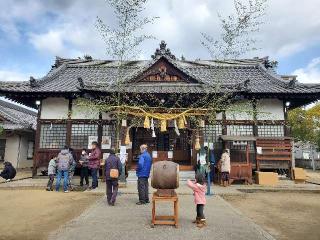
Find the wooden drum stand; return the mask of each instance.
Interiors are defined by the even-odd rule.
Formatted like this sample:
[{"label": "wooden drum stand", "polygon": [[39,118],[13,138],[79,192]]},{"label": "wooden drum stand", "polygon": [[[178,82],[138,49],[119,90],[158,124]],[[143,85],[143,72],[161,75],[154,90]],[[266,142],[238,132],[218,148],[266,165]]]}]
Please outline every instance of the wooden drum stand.
[{"label": "wooden drum stand", "polygon": [[[165,190],[157,190],[159,191],[153,193],[152,202],[152,216],[151,227],[153,227],[156,225],[172,225],[176,227],[177,229],[178,225],[178,197],[174,190],[172,190],[168,195],[168,192],[160,192],[163,191],[167,191]],[[168,216],[157,216],[156,213],[156,203],[158,202],[173,202],[174,210],[174,215]]]}]

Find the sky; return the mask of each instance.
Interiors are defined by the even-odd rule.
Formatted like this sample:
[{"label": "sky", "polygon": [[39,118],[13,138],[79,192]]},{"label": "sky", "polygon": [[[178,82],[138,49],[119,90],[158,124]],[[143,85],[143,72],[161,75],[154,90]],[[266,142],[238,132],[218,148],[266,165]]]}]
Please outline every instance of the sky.
[{"label": "sky", "polygon": [[[53,64],[56,56],[71,58],[81,57],[85,54],[90,54],[93,58],[108,59],[104,43],[95,25],[97,15],[111,26],[116,22],[112,11],[105,0],[8,0],[0,2],[0,81],[13,81],[28,80],[31,75],[39,79],[48,72]],[[320,0],[269,0],[264,21],[257,36],[259,50],[248,55],[248,57],[261,57],[268,56],[272,60],[277,60],[279,63],[277,71],[281,74],[291,74],[298,75],[298,81],[305,83],[320,83],[320,13]],[[137,59],[150,59],[161,40],[165,40],[172,53],[179,57],[184,56],[187,60],[202,59],[211,59],[208,51],[200,44],[202,31],[214,37],[220,36],[221,30],[217,15],[227,16],[233,12],[233,0],[149,0],[144,13],[145,16],[155,16],[160,17],[153,24],[145,27],[143,31],[148,34],[152,34],[157,39],[145,41],[140,47],[141,51]]]}]

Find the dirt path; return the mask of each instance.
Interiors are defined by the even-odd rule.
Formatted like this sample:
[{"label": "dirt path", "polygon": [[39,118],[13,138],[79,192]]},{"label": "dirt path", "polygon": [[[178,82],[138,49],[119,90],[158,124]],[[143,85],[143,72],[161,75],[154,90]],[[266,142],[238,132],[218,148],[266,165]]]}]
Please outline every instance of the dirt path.
[{"label": "dirt path", "polygon": [[61,225],[81,214],[87,207],[96,202],[97,199],[101,197],[101,195],[90,194],[83,192],[60,193],[52,192],[47,192],[43,190],[0,190],[0,230],[1,228],[0,239],[4,239],[8,240],[15,239],[33,240],[42,239],[46,239],[49,232],[56,229]]},{"label": "dirt path", "polygon": [[224,198],[246,215],[266,230],[276,238],[283,240],[287,239],[294,240],[320,240],[320,194],[310,193],[273,193],[256,193],[246,194],[243,196],[225,196]]}]

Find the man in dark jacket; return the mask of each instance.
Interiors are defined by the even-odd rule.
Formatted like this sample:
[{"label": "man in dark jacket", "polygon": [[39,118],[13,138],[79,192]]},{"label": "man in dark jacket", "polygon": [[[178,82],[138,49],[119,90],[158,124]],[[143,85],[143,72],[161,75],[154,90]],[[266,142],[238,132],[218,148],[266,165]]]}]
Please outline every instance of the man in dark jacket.
[{"label": "man in dark jacket", "polygon": [[149,203],[149,195],[148,186],[149,188],[148,180],[150,173],[152,163],[152,159],[150,155],[147,150],[147,145],[144,144],[140,146],[140,150],[141,154],[139,157],[139,160],[138,165],[136,170],[136,174],[138,178],[138,184],[137,182],[138,188],[139,198],[139,202],[135,203],[138,205]]},{"label": "man in dark jacket", "polygon": [[98,146],[98,143],[94,141],[91,145],[92,145],[92,150],[90,154],[89,155],[89,159],[88,157],[89,162],[88,166],[91,171],[92,181],[92,187],[89,189],[96,189],[94,188],[98,187],[98,172],[100,165],[101,151]]},{"label": "man in dark jacket", "polygon": [[11,179],[13,179],[16,175],[16,171],[15,169],[10,162],[4,162],[4,168],[2,172],[0,174],[1,177],[3,178],[7,181],[11,181]]},{"label": "man in dark jacket", "polygon": [[64,192],[68,193],[69,174],[70,163],[71,165],[73,161],[74,161],[72,155],[70,154],[68,146],[65,146],[64,149],[62,149],[58,155],[57,160],[57,176],[56,187],[56,191],[59,191],[60,186],[60,182],[63,174],[64,179],[63,188],[64,188]]},{"label": "man in dark jacket", "polygon": [[122,165],[119,158],[115,155],[115,151],[111,149],[109,157],[105,160],[105,168],[106,186],[106,190],[107,200],[109,205],[114,206],[116,199],[118,191],[118,178],[112,178],[110,175],[111,168],[112,169],[117,169],[119,174],[118,174],[120,177],[122,169]]}]

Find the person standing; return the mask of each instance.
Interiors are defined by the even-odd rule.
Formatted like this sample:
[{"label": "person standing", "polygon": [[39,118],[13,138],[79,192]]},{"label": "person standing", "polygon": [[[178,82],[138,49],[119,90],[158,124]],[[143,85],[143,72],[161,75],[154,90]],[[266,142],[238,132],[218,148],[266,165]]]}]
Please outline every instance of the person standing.
[{"label": "person standing", "polygon": [[221,157],[220,164],[221,177],[223,182],[223,186],[225,187],[229,185],[229,176],[231,168],[230,160],[229,149],[225,149]]},{"label": "person standing", "polygon": [[71,191],[73,191],[72,181],[75,171],[77,163],[76,160],[76,156],[73,149],[71,148],[69,148],[69,152],[72,156],[73,160],[71,164],[70,163],[69,172],[69,181],[68,186]]},{"label": "person standing", "polygon": [[63,187],[65,193],[69,192],[68,190],[69,176],[69,172],[70,164],[72,164],[73,160],[73,158],[69,151],[69,148],[66,146],[62,149],[58,155],[57,160],[57,173],[56,190],[58,193],[60,186],[60,184],[62,176],[62,174],[64,178]]},{"label": "person standing", "polygon": [[196,216],[196,220],[192,222],[197,224],[197,227],[201,228],[205,226],[206,224],[206,219],[204,215],[204,207],[206,203],[205,192],[206,194],[206,188],[205,181],[204,177],[202,173],[198,172],[195,177],[196,177],[196,181],[192,181],[188,179],[187,184],[193,191],[194,193],[194,201],[196,205],[196,211],[197,215]]},{"label": "person standing", "polygon": [[109,205],[114,206],[116,199],[118,191],[118,181],[120,174],[121,176],[122,169],[122,165],[120,159],[115,155],[115,151],[111,149],[109,157],[105,160],[105,169],[106,185],[106,189],[107,201]]},{"label": "person standing", "polygon": [[91,145],[92,146],[92,150],[90,154],[89,155],[89,159],[88,157],[89,162],[88,166],[91,171],[92,181],[92,185],[89,189],[89,190],[94,189],[98,187],[98,173],[100,165],[101,150],[99,149],[98,144],[95,140]]},{"label": "person standing", "polygon": [[139,198],[139,202],[135,203],[138,205],[149,203],[149,195],[148,186],[149,188],[148,180],[150,173],[152,163],[152,159],[150,155],[147,150],[147,146],[148,145],[144,144],[140,146],[140,151],[141,153],[139,157],[138,165],[136,170],[136,174],[138,178],[137,186],[138,188]]},{"label": "person standing", "polygon": [[88,187],[89,183],[89,174],[88,165],[89,161],[88,159],[89,157],[86,149],[82,149],[82,150],[79,162],[81,168],[80,171],[80,186],[83,186],[83,180],[85,179],[86,186]]},{"label": "person standing", "polygon": [[53,191],[53,187],[54,177],[56,173],[57,165],[57,158],[53,158],[49,161],[48,170],[48,176],[49,178],[46,190],[49,191]]},{"label": "person standing", "polygon": [[12,166],[11,162],[6,161],[5,163],[4,161],[4,168],[2,172],[1,171],[0,176],[6,180],[6,182],[8,182],[12,180],[16,175],[16,169]]}]

